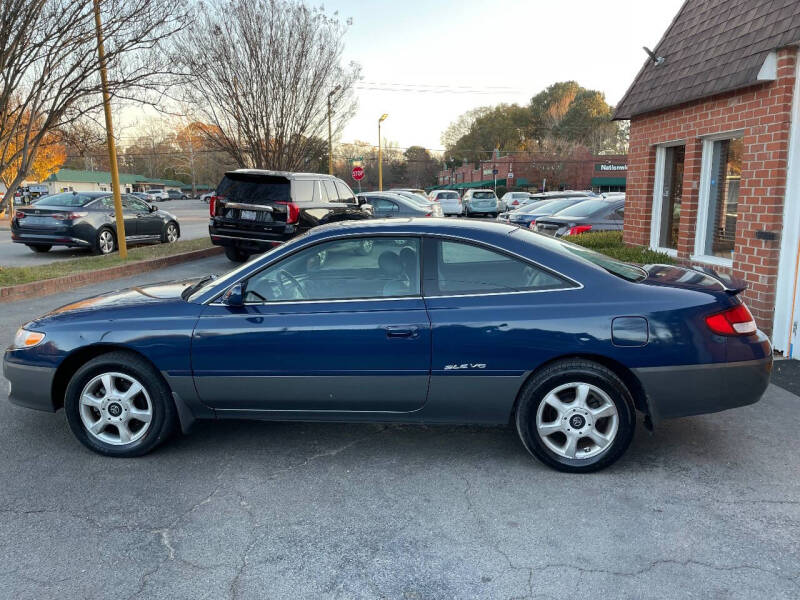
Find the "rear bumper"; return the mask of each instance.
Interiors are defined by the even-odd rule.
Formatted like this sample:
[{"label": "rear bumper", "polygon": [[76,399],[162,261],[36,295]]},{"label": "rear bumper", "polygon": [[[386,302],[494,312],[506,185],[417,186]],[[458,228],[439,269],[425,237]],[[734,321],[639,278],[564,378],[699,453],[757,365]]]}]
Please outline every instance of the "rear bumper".
[{"label": "rear bumper", "polygon": [[74,237],[62,234],[51,234],[29,233],[17,230],[17,231],[12,230],[12,242],[26,244],[55,245],[73,247],[89,247],[92,245],[89,241]]},{"label": "rear bumper", "polygon": [[761,398],[768,385],[772,368],[772,356],[757,360],[725,363],[642,368],[632,370],[643,386],[653,421],[717,412],[755,403]]},{"label": "rear bumper", "polygon": [[209,233],[212,243],[215,245],[226,247],[232,247],[257,253],[264,252],[291,239],[297,235],[297,232],[277,234],[273,233],[252,233],[216,227],[209,225]]},{"label": "rear bumper", "polygon": [[20,406],[37,410],[52,412],[56,410],[52,396],[52,384],[56,369],[51,367],[34,366],[16,362],[9,361],[9,352],[6,352],[3,364],[3,373],[10,383],[9,401]]}]

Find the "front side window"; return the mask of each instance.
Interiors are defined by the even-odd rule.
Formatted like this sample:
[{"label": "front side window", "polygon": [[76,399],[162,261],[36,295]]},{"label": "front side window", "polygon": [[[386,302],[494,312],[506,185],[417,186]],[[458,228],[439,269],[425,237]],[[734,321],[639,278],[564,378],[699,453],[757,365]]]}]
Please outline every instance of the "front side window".
[{"label": "front side window", "polygon": [[415,238],[362,237],[330,241],[300,251],[282,260],[251,277],[245,284],[245,303],[262,303],[313,300],[317,301],[415,296],[420,295],[419,270],[419,240]]},{"label": "front side window", "polygon": [[715,141],[706,146],[706,151],[711,150],[710,172],[707,177],[707,208],[705,222],[700,224],[704,229],[704,238],[700,253],[705,256],[711,256],[726,259],[732,259],[736,235],[738,204],[741,177],[743,144],[742,137]]},{"label": "front side window", "polygon": [[572,285],[556,275],[521,260],[487,248],[473,244],[440,240],[435,240],[434,263],[430,270],[426,265],[425,276],[425,295],[492,293],[552,290],[568,287]]}]

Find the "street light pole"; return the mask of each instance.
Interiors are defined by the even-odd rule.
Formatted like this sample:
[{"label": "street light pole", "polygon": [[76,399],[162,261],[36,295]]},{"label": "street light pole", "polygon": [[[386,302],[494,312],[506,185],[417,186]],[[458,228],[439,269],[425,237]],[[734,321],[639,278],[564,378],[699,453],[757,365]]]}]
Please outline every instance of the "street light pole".
[{"label": "street light pole", "polygon": [[106,62],[103,38],[99,0],[93,0],[99,63],[107,137],[107,143],[110,161],[111,181],[116,221],[116,235],[120,258],[127,259],[127,249],[119,177],[117,158],[113,129],[106,66]]},{"label": "street light pole", "polygon": [[328,139],[329,161],[329,174],[333,176],[332,155],[332,129],[331,118],[332,114],[331,107],[331,98],[341,89],[341,85],[337,85],[327,96],[327,106],[328,128]]},{"label": "street light pole", "polygon": [[378,121],[378,135],[379,139],[378,152],[378,163],[379,185],[379,191],[382,191],[382,152],[381,129],[381,124],[388,116],[388,114],[383,114]]}]

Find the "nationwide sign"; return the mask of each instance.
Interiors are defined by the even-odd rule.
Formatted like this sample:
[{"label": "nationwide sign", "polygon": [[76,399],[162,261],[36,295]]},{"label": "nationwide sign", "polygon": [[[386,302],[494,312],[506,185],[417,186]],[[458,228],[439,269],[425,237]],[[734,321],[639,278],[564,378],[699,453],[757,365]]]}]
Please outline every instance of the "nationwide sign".
[{"label": "nationwide sign", "polygon": [[619,164],[599,163],[595,163],[595,171],[607,172],[612,171],[627,171],[627,164]]}]

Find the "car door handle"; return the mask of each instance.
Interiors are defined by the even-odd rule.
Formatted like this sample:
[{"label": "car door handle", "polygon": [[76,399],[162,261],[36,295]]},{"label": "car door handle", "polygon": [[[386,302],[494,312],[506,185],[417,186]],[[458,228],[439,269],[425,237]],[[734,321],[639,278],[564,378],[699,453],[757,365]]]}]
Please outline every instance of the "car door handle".
[{"label": "car door handle", "polygon": [[414,326],[389,326],[385,328],[387,337],[390,338],[416,338],[418,335],[418,327]]}]

